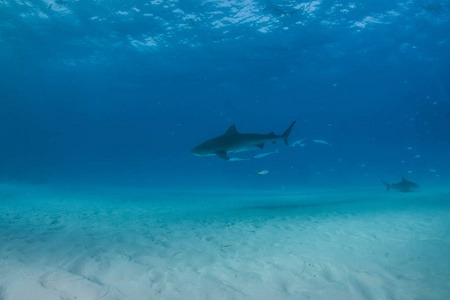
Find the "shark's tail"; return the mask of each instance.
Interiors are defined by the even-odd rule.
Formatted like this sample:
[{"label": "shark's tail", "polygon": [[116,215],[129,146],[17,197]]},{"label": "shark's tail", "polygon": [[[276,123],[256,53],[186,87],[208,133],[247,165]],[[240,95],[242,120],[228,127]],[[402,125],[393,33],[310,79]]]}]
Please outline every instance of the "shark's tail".
[{"label": "shark's tail", "polygon": [[382,180],[381,181],[386,187],[386,191],[389,191],[391,189],[392,185]]},{"label": "shark's tail", "polygon": [[287,146],[288,144],[288,138],[294,125],[295,125],[296,121],[293,121],[293,122],[288,129],[284,132],[282,136],[283,140]]}]

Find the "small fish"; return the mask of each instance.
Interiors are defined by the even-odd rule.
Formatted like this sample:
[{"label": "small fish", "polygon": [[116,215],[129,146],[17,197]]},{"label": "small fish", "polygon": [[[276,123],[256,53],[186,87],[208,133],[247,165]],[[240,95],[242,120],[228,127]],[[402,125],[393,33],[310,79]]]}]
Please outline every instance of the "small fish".
[{"label": "small fish", "polygon": [[269,173],[269,171],[267,170],[263,170],[256,173],[259,175],[265,175]]},{"label": "small fish", "polygon": [[333,146],[329,143],[323,140],[313,140],[313,142],[327,145],[331,147]]},{"label": "small fish", "polygon": [[230,158],[229,161],[241,161],[250,160],[247,158],[243,158],[245,159],[239,158]]},{"label": "small fish", "polygon": [[275,151],[264,153],[259,154],[253,157],[256,158],[260,158],[265,157],[272,154],[279,153],[279,149],[276,149]]},{"label": "small fish", "polygon": [[303,146],[304,146],[303,142],[307,139],[305,138],[297,141],[296,141],[289,146],[293,147],[298,145]]}]

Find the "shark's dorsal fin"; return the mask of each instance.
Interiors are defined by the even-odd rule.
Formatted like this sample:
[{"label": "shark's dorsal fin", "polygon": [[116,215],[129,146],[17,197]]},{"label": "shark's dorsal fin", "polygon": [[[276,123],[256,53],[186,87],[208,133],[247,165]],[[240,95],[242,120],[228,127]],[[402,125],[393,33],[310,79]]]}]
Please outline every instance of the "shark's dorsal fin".
[{"label": "shark's dorsal fin", "polygon": [[403,175],[402,178],[402,182],[407,182],[407,181]]},{"label": "shark's dorsal fin", "polygon": [[228,158],[227,153],[226,151],[221,151],[214,153],[219,157],[225,160],[229,160],[229,156]]},{"label": "shark's dorsal fin", "polygon": [[234,123],[233,125],[231,125],[228,129],[225,134],[236,134],[238,133],[236,127]]}]

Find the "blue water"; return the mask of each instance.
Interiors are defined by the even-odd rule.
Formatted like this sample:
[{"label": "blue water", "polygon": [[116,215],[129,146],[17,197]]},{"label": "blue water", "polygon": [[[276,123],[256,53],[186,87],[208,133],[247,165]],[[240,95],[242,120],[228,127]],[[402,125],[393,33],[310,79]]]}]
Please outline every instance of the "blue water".
[{"label": "blue water", "polygon": [[[448,184],[450,111],[449,4],[437,1],[393,2],[366,1],[359,3],[340,1],[314,1],[301,4],[289,1],[206,1],[195,2],[161,1],[135,1],[124,3],[116,1],[63,2],[43,1],[1,1],[0,86],[1,103],[0,175],[3,180],[34,182],[73,181],[110,184],[166,185],[170,186],[189,185],[246,186],[259,187],[262,179],[254,174],[264,169],[270,170],[270,179],[262,178],[264,187],[279,188],[281,183],[285,186],[378,184],[380,177],[396,182],[403,175],[420,182]],[[214,157],[201,158],[190,155],[189,149],[205,140],[222,134],[234,123],[241,133],[282,133],[293,120],[298,120],[289,141],[305,139],[305,147],[287,148],[280,144],[266,152],[279,148],[280,154],[252,160],[229,163]],[[311,142],[316,138],[332,143],[332,148]],[[256,150],[238,156],[248,159],[264,151]]]},{"label": "blue water", "polygon": [[[386,207],[385,197],[398,197],[386,193],[380,179],[396,183],[404,177],[420,185],[421,201],[443,206],[448,213],[447,190],[450,180],[450,2],[430,0],[412,1],[332,1],[248,0],[238,1],[204,0],[194,1],[160,0],[146,1],[2,0],[0,6],[0,194],[4,201],[2,230],[6,237],[19,231],[26,241],[31,227],[39,228],[40,221],[13,226],[16,214],[20,220],[59,220],[59,215],[47,215],[40,201],[82,201],[73,209],[81,215],[90,200],[119,199],[120,204],[109,212],[122,211],[124,203],[138,219],[140,210],[151,211],[144,202],[157,203],[154,208],[172,211],[177,217],[165,219],[164,227],[188,219],[194,211],[208,219],[217,213],[224,219],[248,218],[240,209],[257,207],[247,213],[259,220],[282,220],[289,223],[305,204],[304,197],[325,193],[330,196],[312,197],[306,204],[347,203],[348,199],[383,200],[375,207]],[[233,123],[240,133],[282,134],[293,121],[297,121],[289,137],[289,147],[282,142],[228,155],[234,159],[226,161],[216,156],[195,157],[190,151],[196,145],[223,134]],[[443,215],[433,226],[441,249],[449,246],[448,223]],[[63,222],[60,235],[51,235],[50,241],[64,246],[70,226],[83,227],[76,218]],[[44,265],[80,275],[102,285],[112,286],[108,280],[91,278],[88,272],[45,261]],[[10,299],[14,284],[0,284],[0,299]],[[37,210],[18,207],[11,203],[29,200]],[[146,232],[140,223],[129,225],[124,231]],[[126,299],[141,299],[151,294],[129,294],[121,290]],[[415,198],[418,194],[399,193],[403,204]],[[71,257],[75,250],[70,247],[58,255]],[[165,208],[163,199],[172,198],[173,193],[179,196]],[[49,204],[51,209],[69,215],[70,211]],[[343,296],[371,298],[366,293],[348,295],[344,290]],[[106,228],[119,228],[120,221],[112,221]],[[53,230],[51,226],[36,234],[44,236]],[[16,246],[3,247],[4,257],[15,257],[5,253]],[[93,226],[95,218],[89,215],[86,227]],[[221,295],[227,298],[240,298],[238,293]],[[445,282],[448,275],[445,271],[438,282]],[[432,299],[443,299],[439,289]],[[370,212],[373,207],[365,208],[355,213]],[[300,295],[291,289],[289,294],[294,298]],[[173,294],[163,294],[163,299],[172,299]],[[96,244],[82,242],[84,249]],[[200,300],[199,294],[186,293]],[[425,288],[415,295],[427,294]],[[349,196],[353,190],[361,195]],[[95,231],[88,234],[105,236]],[[233,287],[240,292],[246,287]]]}]

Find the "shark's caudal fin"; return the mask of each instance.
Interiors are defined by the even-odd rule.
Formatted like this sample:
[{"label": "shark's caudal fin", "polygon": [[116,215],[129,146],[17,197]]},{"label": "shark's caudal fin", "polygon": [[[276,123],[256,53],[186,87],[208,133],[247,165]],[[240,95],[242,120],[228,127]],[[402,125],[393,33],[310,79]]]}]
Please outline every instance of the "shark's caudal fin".
[{"label": "shark's caudal fin", "polygon": [[386,191],[389,191],[391,189],[392,185],[382,180],[381,181],[386,187]]},{"label": "shark's caudal fin", "polygon": [[282,137],[284,142],[285,142],[286,145],[288,145],[288,138],[292,129],[296,122],[297,121],[294,121],[287,130],[283,133]]}]

